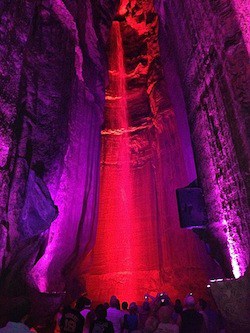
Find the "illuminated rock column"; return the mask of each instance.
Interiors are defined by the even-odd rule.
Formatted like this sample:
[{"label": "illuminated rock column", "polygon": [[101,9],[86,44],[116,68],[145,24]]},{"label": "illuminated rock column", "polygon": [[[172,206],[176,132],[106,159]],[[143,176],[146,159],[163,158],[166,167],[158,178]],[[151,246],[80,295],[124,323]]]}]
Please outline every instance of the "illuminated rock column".
[{"label": "illuminated rock column", "polygon": [[247,74],[249,33],[249,27],[245,13],[247,2],[241,1],[205,1],[201,2],[191,1],[170,1],[160,0],[155,2],[160,18],[161,50],[171,56],[175,62],[185,99],[199,182],[203,188],[209,219],[209,224],[208,228],[212,253],[222,266],[226,275],[237,277],[243,275],[249,264],[250,243],[249,220],[249,162],[250,156],[248,127],[249,119],[248,112],[250,104],[248,94]]},{"label": "illuminated rock column", "polygon": [[101,176],[99,219],[96,244],[89,262],[90,269],[86,276],[88,296],[96,301],[107,301],[112,294],[116,294],[121,300],[141,302],[146,292],[156,293],[160,290],[165,290],[173,297],[182,297],[191,289],[201,296],[210,272],[217,274],[211,260],[205,252],[204,244],[191,232],[180,228],[177,209],[175,189],[187,185],[186,171],[174,111],[170,102],[159,56],[158,33],[158,20],[152,2],[129,2],[121,7],[114,22],[109,43],[109,84],[106,94],[105,122],[102,133]]}]

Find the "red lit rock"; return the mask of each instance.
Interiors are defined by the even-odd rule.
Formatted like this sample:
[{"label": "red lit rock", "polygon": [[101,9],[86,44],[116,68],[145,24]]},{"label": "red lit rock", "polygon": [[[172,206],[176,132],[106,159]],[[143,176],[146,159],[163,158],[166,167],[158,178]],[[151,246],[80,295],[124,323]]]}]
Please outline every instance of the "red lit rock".
[{"label": "red lit rock", "polygon": [[122,300],[142,302],[144,293],[151,292],[156,293],[160,290],[166,290],[172,297],[183,296],[192,290],[199,294],[203,293],[212,263],[199,239],[190,231],[180,230],[176,204],[175,189],[187,185],[187,180],[181,145],[173,108],[169,99],[161,62],[158,40],[158,19],[152,1],[127,1],[126,13],[122,15],[118,9],[118,21],[113,22],[109,44],[109,85],[106,92],[105,120],[102,135],[101,176],[101,187],[97,238],[92,257],[90,272],[86,277],[87,289],[91,298],[100,301],[106,301],[113,293]]}]

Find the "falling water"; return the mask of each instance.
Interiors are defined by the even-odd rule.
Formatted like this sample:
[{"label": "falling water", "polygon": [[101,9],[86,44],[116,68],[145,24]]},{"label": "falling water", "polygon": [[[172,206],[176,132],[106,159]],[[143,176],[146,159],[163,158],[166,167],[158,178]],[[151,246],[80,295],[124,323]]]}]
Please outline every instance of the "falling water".
[{"label": "falling water", "polygon": [[[132,202],[132,176],[130,170],[130,149],[128,129],[129,127],[127,102],[126,83],[126,74],[124,62],[124,57],[121,32],[119,22],[114,20],[111,31],[110,46],[111,44],[109,63],[109,80],[110,78],[109,91],[107,94],[107,99],[110,103],[110,109],[107,113],[107,122],[109,125],[109,135],[113,135],[115,142],[115,146],[117,158],[117,171],[115,177],[115,181],[113,189],[113,193],[111,193],[112,199],[115,203],[114,210],[118,213],[118,217],[109,222],[112,224],[111,230],[115,227],[113,234],[113,255],[117,250],[117,246],[121,241],[124,245],[123,263],[116,262],[117,271],[131,270],[133,263],[131,256],[131,238],[132,216],[131,217],[133,203]],[[110,149],[108,146],[106,149]],[[105,130],[103,134],[105,135]]]},{"label": "falling water", "polygon": [[[150,127],[137,126],[135,131],[131,124],[129,114],[134,110],[128,102],[135,90],[131,92],[126,85],[127,77],[126,69],[121,32],[119,22],[113,22],[109,44],[109,85],[106,94],[105,122],[102,134],[101,171],[101,180],[98,231],[90,271],[86,277],[86,285],[90,297],[101,302],[107,301],[108,297],[114,294],[122,300],[131,301],[142,301],[144,293],[166,290],[171,294],[179,297],[185,294],[206,279],[201,270],[202,256],[198,261],[197,256],[202,251],[197,251],[195,237],[180,229],[178,220],[175,193],[176,188],[184,186],[186,182],[184,168],[175,120],[174,113],[163,86],[154,89],[149,96],[152,106],[156,105],[155,111],[157,117],[152,116],[152,121]],[[140,108],[147,107],[148,103],[138,103]],[[179,277],[183,278],[180,286]],[[191,268],[194,282],[191,278]],[[132,101],[136,100],[133,94]],[[140,99],[140,94],[135,96]]]},{"label": "falling water", "polygon": [[[111,294],[115,293],[121,297],[127,297],[128,290],[134,297],[136,293],[131,276],[134,270],[135,254],[132,250],[133,248],[133,237],[135,233],[135,224],[133,220],[133,183],[130,167],[130,149],[129,126],[126,85],[126,75],[122,42],[122,39],[119,22],[114,21],[111,29],[109,57],[109,85],[106,96],[105,124],[105,128],[102,133],[101,187],[98,232],[94,256],[95,274],[102,274],[102,279],[110,282],[112,286]],[[122,289],[125,295],[120,295]],[[94,276],[90,277],[94,282]],[[90,285],[88,289],[92,289]]]},{"label": "falling water", "polygon": [[[128,115],[126,87],[126,73],[124,65],[124,57],[123,50],[122,39],[119,22],[114,21],[112,26],[110,39],[110,43],[111,49],[110,48],[109,67],[109,82],[110,80],[107,96],[106,98],[112,103],[112,111],[108,113],[106,118],[106,123],[109,123],[109,129],[116,131],[118,135],[120,131],[124,131],[124,140],[128,140],[128,136],[126,135],[128,127]],[[127,146],[126,151],[130,150]]]}]

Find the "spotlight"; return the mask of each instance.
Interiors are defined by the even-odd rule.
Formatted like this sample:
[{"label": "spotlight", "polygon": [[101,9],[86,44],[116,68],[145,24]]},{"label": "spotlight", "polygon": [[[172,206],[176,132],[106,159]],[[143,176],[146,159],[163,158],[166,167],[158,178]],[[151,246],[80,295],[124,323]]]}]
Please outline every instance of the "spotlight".
[{"label": "spotlight", "polygon": [[224,280],[220,278],[218,279],[210,279],[210,282],[213,282],[211,283],[216,282],[221,282]]}]

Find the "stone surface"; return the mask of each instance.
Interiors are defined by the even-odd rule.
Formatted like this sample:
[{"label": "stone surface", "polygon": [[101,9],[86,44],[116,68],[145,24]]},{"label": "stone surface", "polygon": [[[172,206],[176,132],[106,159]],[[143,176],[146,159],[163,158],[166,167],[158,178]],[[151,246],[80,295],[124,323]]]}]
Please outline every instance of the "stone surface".
[{"label": "stone surface", "polygon": [[[90,272],[86,277],[87,290],[92,299],[106,302],[113,293],[121,300],[142,302],[145,293],[155,293],[164,290],[172,297],[183,297],[191,290],[198,295],[204,295],[208,278],[220,274],[211,259],[206,253],[205,246],[192,231],[180,230],[175,190],[188,184],[187,176],[175,114],[168,95],[168,89],[163,71],[158,40],[158,18],[152,1],[124,1],[120,7],[112,27],[109,43],[109,85],[106,92],[105,120],[102,132],[101,185],[98,230],[96,244],[93,251]],[[87,268],[83,265],[83,271]]]},{"label": "stone surface", "polygon": [[21,237],[28,238],[39,235],[48,229],[53,221],[55,220],[58,215],[58,211],[56,205],[55,207],[47,187],[44,183],[40,178],[36,176],[34,171],[30,169],[29,175],[26,186],[25,201],[23,207],[21,216],[18,222],[18,227],[17,229]]},{"label": "stone surface", "polygon": [[250,320],[249,316],[250,310],[249,298],[250,294],[250,273],[249,268],[244,275],[238,279],[230,279],[222,281],[215,281],[211,283],[211,291],[215,300],[217,305],[226,321],[226,332],[233,333],[238,331],[244,333],[249,332],[250,328]]},{"label": "stone surface", "polygon": [[[176,187],[185,186],[195,175],[186,117],[187,113],[199,180],[204,192],[209,219],[209,241],[227,276],[241,276],[249,264],[249,146],[248,119],[249,101],[247,79],[247,66],[249,45],[248,2],[244,0],[191,1],[159,0],[152,1],[144,0],[123,0],[117,14],[118,1],[108,0],[40,0],[2,0],[0,6],[0,241],[1,293],[14,297],[33,288],[45,297],[55,291],[59,297],[65,289],[75,297],[85,288],[84,276],[91,263],[91,252],[96,238],[98,207],[100,216],[95,254],[104,249],[105,265],[95,256],[90,288],[100,300],[104,295],[93,290],[102,273],[103,286],[111,293],[130,287],[130,296],[139,299],[145,291],[166,288],[172,295],[183,294],[192,288],[198,292],[210,274],[208,266],[213,267],[194,234],[179,229],[174,191]],[[44,201],[48,215],[44,216],[44,210],[33,200],[38,190]],[[110,71],[108,76],[107,49],[112,50]],[[100,154],[101,158],[101,194],[99,206],[99,184]],[[104,116],[105,88],[109,77],[110,81],[106,94],[106,103]],[[36,215],[42,224],[34,224],[34,206]],[[116,18],[111,36],[109,32],[115,14]],[[37,180],[30,181],[35,171]],[[110,251],[118,244],[117,253]],[[159,28],[156,11],[159,15]]]},{"label": "stone surface", "polygon": [[249,106],[248,61],[249,29],[248,21],[249,17],[249,3],[245,1],[172,1],[156,0],[155,4],[160,17],[161,49],[175,60],[186,104],[199,181],[203,189],[209,218],[210,241],[216,258],[218,252],[222,255],[218,258],[228,277],[232,274],[236,277],[243,275],[249,263],[250,236],[249,229],[249,156]]},{"label": "stone surface", "polygon": [[[2,293],[15,295],[21,292],[19,284],[35,287],[39,292],[64,291],[66,282],[71,289],[69,281],[75,280],[68,275],[74,275],[73,269],[79,259],[90,251],[94,243],[97,221],[98,186],[99,181],[100,129],[102,123],[104,102],[104,87],[107,76],[107,67],[105,59],[105,46],[109,30],[116,8],[116,2],[107,0],[78,2],[74,1],[2,1],[0,7],[1,20],[0,26],[1,116],[0,134],[1,138],[0,180],[1,184],[1,239]],[[43,165],[40,177],[32,181],[37,165]],[[53,211],[53,205],[58,207],[58,218]]]}]

